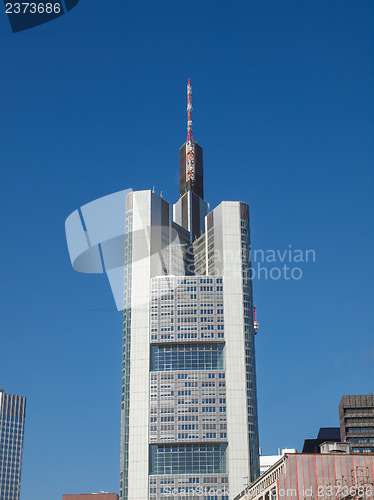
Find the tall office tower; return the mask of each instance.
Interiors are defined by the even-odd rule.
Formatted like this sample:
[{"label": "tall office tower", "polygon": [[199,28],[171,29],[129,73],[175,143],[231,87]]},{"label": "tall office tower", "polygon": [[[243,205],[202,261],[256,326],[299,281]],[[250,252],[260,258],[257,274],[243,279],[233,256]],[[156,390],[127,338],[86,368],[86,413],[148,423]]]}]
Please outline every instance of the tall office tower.
[{"label": "tall office tower", "polygon": [[349,442],[353,453],[374,453],[374,395],[344,395],[341,400],[339,406],[339,414],[341,438],[342,441]]},{"label": "tall office tower", "polygon": [[211,498],[230,499],[243,490],[243,485],[259,476],[258,433],[252,293],[250,274],[249,210],[244,202],[223,202],[210,212],[208,203],[203,200],[203,149],[193,141],[191,86],[188,81],[188,139],[180,150],[180,197],[174,207],[152,191],[131,192],[126,198],[125,273],[120,496],[121,500],[157,500],[161,498],[198,499],[209,491]]},{"label": "tall office tower", "polygon": [[26,398],[22,396],[12,395],[6,393],[0,388],[0,500],[18,500],[20,496],[20,489],[23,447],[24,431]]}]

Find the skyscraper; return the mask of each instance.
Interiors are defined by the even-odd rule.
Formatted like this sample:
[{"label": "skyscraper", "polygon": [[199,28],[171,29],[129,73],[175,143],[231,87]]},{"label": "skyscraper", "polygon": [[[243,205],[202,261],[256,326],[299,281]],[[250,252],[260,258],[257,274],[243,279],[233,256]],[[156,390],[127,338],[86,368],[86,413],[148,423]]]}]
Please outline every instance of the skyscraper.
[{"label": "skyscraper", "polygon": [[22,396],[12,395],[6,393],[0,388],[0,500],[18,500],[20,496],[21,470],[22,466],[23,444],[24,433],[25,413],[26,398]]},{"label": "skyscraper", "polygon": [[180,197],[173,207],[151,190],[132,192],[126,197],[125,270],[122,400],[120,500],[140,500],[166,498],[199,499],[203,491],[211,492],[211,498],[230,499],[243,490],[243,484],[259,476],[258,435],[252,292],[250,273],[249,209],[245,203],[224,201],[211,211],[203,196],[203,150],[193,139],[191,89],[190,80],[188,86],[188,128],[187,141],[180,149]]}]

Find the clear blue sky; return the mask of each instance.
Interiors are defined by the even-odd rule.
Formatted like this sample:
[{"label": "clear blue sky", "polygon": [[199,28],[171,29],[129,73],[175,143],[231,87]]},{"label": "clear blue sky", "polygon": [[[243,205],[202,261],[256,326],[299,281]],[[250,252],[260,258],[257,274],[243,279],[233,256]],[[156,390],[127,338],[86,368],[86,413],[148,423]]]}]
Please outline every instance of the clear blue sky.
[{"label": "clear blue sky", "polygon": [[172,203],[178,197],[178,149],[186,138],[186,80],[192,77],[195,138],[204,149],[206,199],[214,206],[222,200],[244,200],[250,205],[253,248],[258,249],[316,249],[316,263],[304,264],[302,280],[254,280],[254,295],[260,322],[260,334],[256,337],[260,439],[264,452],[272,455],[278,447],[302,447],[303,439],[316,436],[320,426],[338,426],[337,406],[343,394],[374,392],[373,282],[374,8],[372,0],[334,0],[158,1],[82,0],[69,14],[33,30],[12,35],[5,14],[0,14],[1,110],[1,227],[2,235],[0,387],[28,398],[21,500],[60,500],[62,493],[118,491],[121,363],[121,314],[115,311],[109,285],[104,276],[78,274],[71,268],[64,235],[64,219],[76,208],[99,197],[125,188],[148,189],[154,186]]}]

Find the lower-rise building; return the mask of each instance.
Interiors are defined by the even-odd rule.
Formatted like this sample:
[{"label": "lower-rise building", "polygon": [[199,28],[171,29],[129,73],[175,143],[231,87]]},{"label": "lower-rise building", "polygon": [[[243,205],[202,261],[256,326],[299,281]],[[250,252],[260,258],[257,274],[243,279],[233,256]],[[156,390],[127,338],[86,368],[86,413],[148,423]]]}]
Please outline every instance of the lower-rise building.
[{"label": "lower-rise building", "polygon": [[330,448],[321,446],[321,454],[286,454],[275,464],[237,496],[233,500],[282,500],[289,499],[298,500],[335,499],[340,500],[369,499],[374,497],[374,455],[345,454],[343,448],[338,450],[332,449],[327,453],[322,452]]},{"label": "lower-rise building", "polygon": [[339,406],[339,412],[340,428],[342,441],[350,442],[352,453],[374,453],[374,395],[344,395],[341,400]]},{"label": "lower-rise building", "polygon": [[297,449],[287,448],[282,449],[278,448],[278,454],[276,455],[262,455],[262,453],[260,450],[260,474],[263,474],[265,472],[273,465],[281,459],[284,454],[289,453],[297,453]]}]

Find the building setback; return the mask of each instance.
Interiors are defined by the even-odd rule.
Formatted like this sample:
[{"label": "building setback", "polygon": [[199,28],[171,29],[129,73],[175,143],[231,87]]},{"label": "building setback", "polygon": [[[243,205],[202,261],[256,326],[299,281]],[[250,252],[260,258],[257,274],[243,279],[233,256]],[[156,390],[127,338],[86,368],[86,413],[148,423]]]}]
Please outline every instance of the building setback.
[{"label": "building setback", "polygon": [[341,400],[339,406],[339,413],[340,429],[342,441],[350,442],[351,451],[355,453],[374,453],[374,395],[344,395]]},{"label": "building setback", "polygon": [[26,398],[22,396],[12,395],[6,393],[0,388],[0,500],[19,500],[20,494],[24,434],[25,414]]},{"label": "building setback", "polygon": [[250,272],[249,210],[245,203],[223,201],[212,212],[203,197],[203,150],[192,137],[191,88],[188,84],[188,134],[186,143],[179,149],[180,197],[174,207],[152,191],[131,192],[126,199],[125,242],[125,279],[123,345],[120,500],[145,500],[165,498],[200,498],[204,489],[223,500],[231,499],[242,490],[245,479],[253,481],[259,474],[258,435],[252,291]]}]

